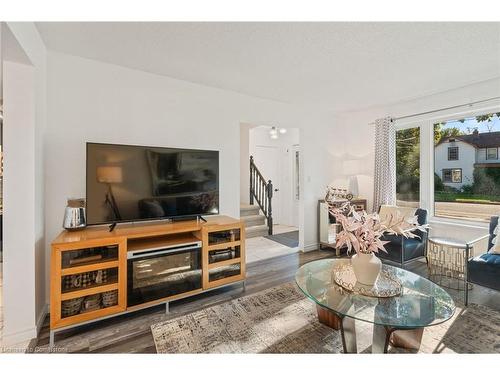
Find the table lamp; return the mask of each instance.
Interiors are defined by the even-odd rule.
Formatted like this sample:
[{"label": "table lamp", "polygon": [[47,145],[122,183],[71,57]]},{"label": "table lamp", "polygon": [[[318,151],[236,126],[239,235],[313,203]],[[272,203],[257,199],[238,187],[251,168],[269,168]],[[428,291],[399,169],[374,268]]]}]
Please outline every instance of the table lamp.
[{"label": "table lamp", "polygon": [[349,178],[348,187],[348,191],[356,198],[359,194],[358,175],[361,174],[361,164],[360,160],[354,159],[344,161],[342,166],[343,174]]}]

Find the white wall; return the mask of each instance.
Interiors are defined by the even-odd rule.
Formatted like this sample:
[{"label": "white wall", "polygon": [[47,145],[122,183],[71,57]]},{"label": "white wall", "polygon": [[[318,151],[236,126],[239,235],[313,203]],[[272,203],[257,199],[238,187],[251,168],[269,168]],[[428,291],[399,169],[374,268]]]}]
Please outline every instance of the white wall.
[{"label": "white wall", "polygon": [[[3,25],[3,35],[6,30],[12,37],[8,46],[2,45],[4,59],[20,60],[22,64],[4,61],[3,87],[5,113],[4,126],[4,297],[4,344],[14,344],[34,337],[42,322],[46,312],[45,273],[44,181],[43,160],[43,137],[46,124],[46,52],[45,47],[33,23],[8,22]],[[12,53],[6,52],[5,48],[9,49]]]},{"label": "white wall", "polygon": [[249,164],[250,151],[249,146],[250,129],[256,126],[255,125],[244,123],[240,124],[240,202],[243,204],[249,204],[249,175],[250,171]]},{"label": "white wall", "polygon": [[307,172],[304,176],[305,220],[306,233],[300,243],[311,249],[317,242],[317,200],[324,195],[324,187],[329,179],[327,165],[322,163],[328,158],[326,132],[320,129],[329,127],[328,119],[283,103],[261,99],[95,61],[50,51],[48,55],[48,124],[45,138],[46,216],[47,250],[51,240],[60,232],[64,209],[67,197],[85,197],[85,142],[107,142],[159,146],[185,147],[220,150],[220,213],[238,217],[241,192],[240,185],[240,123],[254,124],[277,123],[286,128],[301,128],[301,141],[303,149],[303,167]]},{"label": "white wall", "polygon": [[35,143],[34,83],[33,68],[28,65],[6,61],[3,64],[4,108],[4,123],[3,130],[4,152],[3,216],[4,278],[4,318],[5,322],[3,336],[4,343],[13,343],[23,341],[33,337],[35,330],[35,219],[34,215],[35,197],[34,175],[35,171],[35,159],[34,155]]}]

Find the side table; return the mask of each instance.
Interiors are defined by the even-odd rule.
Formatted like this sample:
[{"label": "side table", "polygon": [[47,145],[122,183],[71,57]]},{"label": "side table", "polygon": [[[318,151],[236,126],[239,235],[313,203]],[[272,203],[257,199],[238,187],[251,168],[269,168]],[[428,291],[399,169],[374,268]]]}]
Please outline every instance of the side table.
[{"label": "side table", "polygon": [[429,279],[438,284],[445,287],[457,290],[464,291],[466,286],[466,270],[467,258],[474,256],[474,248],[472,244],[463,242],[449,238],[443,237],[430,237],[428,241],[427,255],[428,273]]}]

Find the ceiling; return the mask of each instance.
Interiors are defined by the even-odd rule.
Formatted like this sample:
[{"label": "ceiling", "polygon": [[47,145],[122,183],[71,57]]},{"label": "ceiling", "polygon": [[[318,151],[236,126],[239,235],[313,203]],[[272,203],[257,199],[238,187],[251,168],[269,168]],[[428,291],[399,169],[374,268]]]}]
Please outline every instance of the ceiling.
[{"label": "ceiling", "polygon": [[411,99],[455,88],[500,76],[500,23],[223,23],[94,23],[36,23],[41,35],[49,49],[228,90],[289,103],[315,106],[339,112],[359,109]]}]

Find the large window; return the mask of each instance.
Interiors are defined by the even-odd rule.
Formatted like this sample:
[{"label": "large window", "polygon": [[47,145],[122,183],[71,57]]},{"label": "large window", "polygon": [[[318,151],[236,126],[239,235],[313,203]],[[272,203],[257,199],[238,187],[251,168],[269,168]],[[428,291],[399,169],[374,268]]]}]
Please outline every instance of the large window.
[{"label": "large window", "polygon": [[482,115],[451,119],[434,124],[434,215],[440,217],[481,221],[488,221],[491,216],[500,213],[500,164],[498,160],[498,147],[500,147],[500,113],[490,113]]},{"label": "large window", "polygon": [[421,118],[412,123],[396,121],[396,197],[398,206],[421,207],[430,210],[434,217],[459,220],[487,222],[491,216],[496,215],[500,212],[500,161],[499,157],[500,139],[500,110],[480,112],[476,110],[468,115],[447,116],[439,121]]},{"label": "large window", "polygon": [[396,184],[397,202],[398,206],[404,206],[419,207],[420,193],[420,127],[413,127],[396,131]]}]

